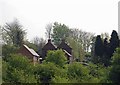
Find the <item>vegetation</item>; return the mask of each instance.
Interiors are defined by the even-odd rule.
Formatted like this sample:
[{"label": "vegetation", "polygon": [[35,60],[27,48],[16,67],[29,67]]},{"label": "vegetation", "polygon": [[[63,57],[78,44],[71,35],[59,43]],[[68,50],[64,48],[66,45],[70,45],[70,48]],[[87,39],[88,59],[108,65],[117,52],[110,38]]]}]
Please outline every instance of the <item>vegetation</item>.
[{"label": "vegetation", "polygon": [[[4,27],[4,31],[6,36],[6,39],[4,39],[5,44],[4,42],[2,49],[2,58],[3,56],[2,65],[2,82],[5,83],[119,83],[120,77],[120,51],[118,35],[116,31],[114,29],[113,31],[110,38],[108,35],[109,34],[105,34],[94,36],[94,33],[86,32],[81,30],[75,29],[69,29],[69,27],[64,24],[59,23],[55,22],[53,27],[51,23],[45,27],[47,31],[46,34],[48,38],[52,38],[53,42],[57,45],[59,45],[60,41],[61,40],[65,38],[67,43],[71,46],[73,51],[72,53],[74,58],[72,63],[68,64],[69,61],[68,61],[64,52],[60,49],[61,50],[50,51],[48,52],[45,60],[43,60],[41,64],[37,63],[35,65],[25,56],[18,54],[17,51],[19,48],[23,43],[27,45],[33,49],[38,53],[41,54],[41,50],[42,48],[45,44],[45,40],[41,38],[35,37],[32,42],[30,42],[26,40],[24,40],[24,35],[25,31],[19,27],[18,22],[17,25],[15,23],[11,24],[5,24],[8,25]],[[18,33],[20,32],[24,33],[22,34]],[[15,35],[11,35],[14,34],[15,31]]]},{"label": "vegetation", "polygon": [[3,70],[2,68],[3,72],[2,70],[3,74],[2,72],[3,78],[3,83],[37,83],[37,82],[34,75],[34,68],[32,63],[30,63],[28,59],[24,56],[16,54],[11,54],[11,55],[7,60],[9,61],[3,61],[2,63],[3,65],[2,66]]},{"label": "vegetation", "polygon": [[44,63],[48,63],[51,62],[61,67],[65,66],[63,65],[67,63],[67,57],[66,57],[64,52],[62,50],[58,50],[56,51],[50,51],[48,52],[45,60],[44,59]]},{"label": "vegetation", "polygon": [[58,23],[59,22],[55,22],[53,28],[53,33],[51,37],[53,38],[54,42],[54,43],[57,47],[59,45],[61,40],[63,39],[67,39],[65,38],[69,36],[69,29],[64,23],[63,25]]},{"label": "vegetation", "polygon": [[120,76],[120,48],[117,48],[116,51],[113,56],[111,61],[112,63],[111,67],[110,68],[109,79],[114,83],[119,83],[120,78],[119,74]]},{"label": "vegetation", "polygon": [[112,57],[114,52],[115,52],[117,47],[119,47],[119,40],[117,32],[114,30],[113,31],[111,35],[111,37],[108,44],[107,38],[105,38],[104,41],[102,40],[100,35],[99,34],[96,38],[95,45],[95,52],[94,59],[97,59],[93,61],[95,62],[93,63],[100,63],[106,66],[109,66],[111,63],[110,64],[111,58]]},{"label": "vegetation", "polygon": [[3,38],[5,42],[5,43],[12,44],[16,46],[21,46],[23,44],[23,40],[24,40],[26,33],[24,29],[23,31],[22,24],[21,26],[16,18],[12,23],[6,23],[6,24],[3,28],[3,33],[4,31],[3,36]]}]

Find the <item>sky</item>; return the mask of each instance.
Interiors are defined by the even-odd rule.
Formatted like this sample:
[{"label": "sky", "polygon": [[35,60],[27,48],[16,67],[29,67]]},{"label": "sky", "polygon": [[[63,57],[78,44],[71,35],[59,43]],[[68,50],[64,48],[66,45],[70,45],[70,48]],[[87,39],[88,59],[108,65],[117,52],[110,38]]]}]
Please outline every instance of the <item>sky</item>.
[{"label": "sky", "polygon": [[76,28],[80,29],[84,31],[91,32],[95,33],[96,35],[100,34],[104,32],[108,32],[110,35],[113,29],[114,30],[118,31],[118,1],[120,0],[0,0],[0,23],[3,27],[6,22],[11,22],[16,18],[18,19],[20,23],[26,30],[27,34],[27,38],[28,40],[32,40],[35,36],[46,38],[45,35],[45,26],[50,23],[58,22],[66,25],[70,28]]}]

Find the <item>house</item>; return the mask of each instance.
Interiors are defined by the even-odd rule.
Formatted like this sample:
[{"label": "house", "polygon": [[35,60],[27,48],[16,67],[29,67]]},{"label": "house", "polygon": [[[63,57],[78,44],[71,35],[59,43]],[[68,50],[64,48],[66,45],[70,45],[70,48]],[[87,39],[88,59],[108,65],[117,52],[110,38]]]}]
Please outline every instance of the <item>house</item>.
[{"label": "house", "polygon": [[42,59],[44,60],[48,51],[51,50],[55,50],[60,49],[64,50],[62,51],[66,53],[65,54],[68,60],[71,61],[72,57],[72,48],[65,43],[65,40],[62,40],[61,44],[57,47],[56,46],[52,44],[51,39],[49,39],[47,44],[42,48]]},{"label": "house", "polygon": [[27,57],[28,57],[28,60],[29,58],[32,62],[36,63],[38,60],[40,56],[32,49],[27,46],[28,45],[25,45],[21,46],[22,47],[18,50],[18,54],[19,53]]},{"label": "house", "polygon": [[48,43],[42,48],[42,59],[44,60],[48,51],[51,50],[56,50],[55,44],[54,46],[51,42],[51,39],[48,39]]},{"label": "house", "polygon": [[66,44],[64,39],[63,39],[59,46],[58,45],[57,49],[62,49],[66,50],[69,54],[72,54],[72,48]]},{"label": "house", "polygon": [[58,45],[57,49],[62,49],[65,53],[67,57],[67,58],[70,62],[72,59],[72,48],[66,43],[64,39],[63,39],[59,46]]}]

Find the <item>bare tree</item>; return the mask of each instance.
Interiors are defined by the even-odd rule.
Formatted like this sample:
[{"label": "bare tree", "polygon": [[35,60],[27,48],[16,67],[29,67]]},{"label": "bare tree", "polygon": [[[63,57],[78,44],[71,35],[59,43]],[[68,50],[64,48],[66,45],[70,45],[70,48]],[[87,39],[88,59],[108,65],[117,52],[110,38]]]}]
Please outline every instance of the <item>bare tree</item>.
[{"label": "bare tree", "polygon": [[81,44],[83,49],[84,49],[85,52],[88,52],[90,48],[92,38],[94,37],[94,33],[84,31],[77,29],[71,29],[71,34],[70,32],[71,39],[73,37],[77,42]]},{"label": "bare tree", "polygon": [[35,38],[34,36],[33,43],[34,44],[37,46],[40,44],[40,38],[36,36]]},{"label": "bare tree", "polygon": [[34,41],[32,41],[34,45],[36,45],[38,53],[39,54],[41,55],[42,53],[42,49],[46,42],[43,38],[40,38],[36,36],[33,40]]},{"label": "bare tree", "polygon": [[51,38],[52,27],[52,23],[48,23],[50,24],[47,24],[45,28],[46,30],[45,35],[46,33],[47,38],[51,39],[49,38]]},{"label": "bare tree", "polygon": [[101,38],[103,39],[107,38],[109,41],[110,37],[109,33],[105,32],[106,33],[101,33]]}]

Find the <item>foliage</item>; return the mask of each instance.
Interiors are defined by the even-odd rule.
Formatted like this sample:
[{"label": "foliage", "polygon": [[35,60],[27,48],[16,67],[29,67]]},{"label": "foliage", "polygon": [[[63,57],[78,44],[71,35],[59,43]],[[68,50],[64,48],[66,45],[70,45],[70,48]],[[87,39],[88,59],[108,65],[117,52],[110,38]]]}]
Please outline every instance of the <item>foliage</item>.
[{"label": "foliage", "polygon": [[52,79],[52,81],[50,82],[55,83],[70,83],[69,78],[66,77],[56,76]]},{"label": "foliage", "polygon": [[[61,50],[50,51],[48,52],[45,60],[40,64],[36,64],[36,66],[28,60],[28,58],[19,54],[16,54],[19,47],[23,42],[31,48],[32,48],[40,54],[42,54],[41,51],[42,48],[45,43],[45,40],[41,38],[35,37],[32,43],[28,41],[25,42],[24,40],[26,32],[23,30],[21,25],[16,21],[12,23],[6,24],[3,29],[3,38],[6,45],[3,45],[2,49],[3,53],[2,70],[2,75],[3,83],[119,83],[120,77],[120,48],[116,48],[119,46],[119,41],[117,32],[114,29],[111,35],[111,37],[109,41],[106,39],[110,37],[107,33],[99,35],[95,38],[93,33],[87,32],[77,29],[69,29],[69,27],[64,24],[59,23],[55,22],[53,28],[53,34],[52,31],[52,24],[47,25],[46,28],[46,33],[48,37],[53,39],[55,45],[59,45],[59,44],[62,39],[66,39],[67,43],[72,47],[73,53],[72,53],[74,58],[78,58],[81,62],[84,58],[88,59],[92,56],[94,63],[90,63],[89,59],[86,65],[84,63],[78,62],[74,62],[69,64],[66,62],[68,62],[64,52]],[[89,51],[91,44],[92,45],[91,52],[91,56]],[[112,58],[111,64],[110,66],[110,61]]]},{"label": "foliage", "polygon": [[[92,62],[96,63],[100,63],[104,65],[105,66],[109,66],[110,65],[110,61],[112,56],[115,51],[115,50],[119,45],[119,40],[117,32],[114,30],[112,31],[114,32],[112,32],[110,40],[108,42],[107,38],[103,39],[101,39],[102,34],[101,36],[99,35],[96,37],[95,46],[96,47],[92,46],[92,49],[93,47],[92,54],[94,51],[96,52],[92,55],[94,59],[93,58],[94,61]],[[109,38],[106,33],[105,36]]]},{"label": "foliage", "polygon": [[[85,52],[88,52],[91,44],[91,40],[93,39],[94,35],[93,33],[84,31],[83,30],[75,29],[70,29],[70,34],[69,34],[71,38],[76,39],[74,40],[82,46],[82,50],[83,48]],[[79,45],[78,44],[78,46],[79,46]]]},{"label": "foliage", "polygon": [[42,50],[43,46],[47,43],[46,42],[43,38],[36,37],[35,36],[31,44],[30,41],[27,45],[35,50],[38,54],[42,55]]},{"label": "foliage", "polygon": [[107,40],[107,38],[105,38],[104,41],[103,45],[104,49],[103,47],[103,52],[102,61],[101,62],[106,66],[108,66],[110,64],[109,59],[110,61],[109,52],[109,44]]},{"label": "foliage", "polygon": [[61,67],[62,67],[67,63],[67,59],[64,52],[61,50],[58,50],[54,51],[50,51],[48,52],[45,60],[44,59],[44,63],[52,62],[53,63]]},{"label": "foliage", "polygon": [[95,58],[96,56],[94,63],[100,63],[102,59],[103,53],[103,42],[100,35],[97,35],[95,43]]},{"label": "foliage", "polygon": [[56,70],[57,72],[57,67],[52,63],[47,63],[45,64],[37,65],[35,70],[35,74],[38,82],[47,83],[49,83],[51,81],[52,77],[54,77]]},{"label": "foliage", "polygon": [[31,64],[29,60],[24,56],[16,54],[11,54],[11,57],[9,57],[7,62],[3,61],[3,73],[4,71],[3,75],[3,79],[4,83],[10,83],[8,82],[13,83],[36,83],[37,82],[34,75],[34,69],[33,64]]},{"label": "foliage", "polygon": [[74,58],[80,60],[78,61],[82,61],[84,57],[84,53],[85,54],[81,44],[75,40],[75,39],[71,37],[67,37],[67,42],[68,42],[72,49],[72,55]]},{"label": "foliage", "polygon": [[[73,63],[68,65],[68,71],[67,69],[68,73],[67,71],[68,77],[73,83],[82,82],[80,83],[87,82],[88,81],[88,77],[89,71],[86,66],[85,68],[82,64],[78,63]],[[78,80],[75,82],[71,80],[73,80]]]},{"label": "foliage", "polygon": [[10,58],[10,54],[12,54],[16,53],[19,48],[13,45],[3,45],[2,48],[2,52],[3,60],[5,60],[5,62],[8,58],[9,56]]},{"label": "foliage", "polygon": [[25,41],[24,44],[33,49],[37,52],[38,50],[37,46],[35,44],[28,41]]},{"label": "foliage", "polygon": [[59,45],[61,40],[63,39],[67,39],[65,38],[69,36],[69,28],[64,24],[60,24],[62,23],[58,24],[60,23],[55,22],[53,28],[53,32],[51,38],[52,36],[54,44],[58,46]]},{"label": "foliage", "polygon": [[2,82],[6,82],[7,80],[5,79],[9,76],[7,76],[8,66],[9,66],[7,62],[3,61],[2,62]]},{"label": "foliage", "polygon": [[0,57],[0,84],[2,84],[2,57]]},{"label": "foliage", "polygon": [[103,54],[103,42],[100,35],[99,34],[96,38],[95,45],[95,52],[96,56],[97,56],[101,57]]},{"label": "foliage", "polygon": [[[10,41],[12,42],[10,43],[17,46],[21,46],[22,45],[26,34],[25,29],[24,31],[22,27],[17,20],[15,20],[11,23],[6,23],[6,24],[3,28],[4,35],[3,36],[3,37],[6,36],[5,38],[8,38],[6,39],[3,38],[6,43]],[[9,42],[8,44],[10,44]]]},{"label": "foliage", "polygon": [[[90,73],[89,72],[91,79],[90,77],[90,82],[91,82],[95,83],[93,82],[100,83],[107,83],[108,81],[108,80],[107,76],[108,78],[109,68],[107,68],[99,64],[97,64],[89,63],[89,64],[88,68]],[[94,81],[94,79],[96,80],[98,81]]]},{"label": "foliage", "polygon": [[73,54],[72,52],[74,59],[75,57],[75,60],[79,61],[83,61],[85,54],[89,52],[90,50],[91,41],[94,36],[94,34],[89,32],[84,31],[77,29],[70,29],[69,36],[69,38],[68,36],[66,41],[70,44],[70,45],[72,48]]},{"label": "foliage", "polygon": [[111,35],[110,42],[110,46],[109,50],[110,48],[109,53],[110,57],[112,57],[115,50],[119,45],[119,40],[117,32],[114,30],[113,31]]},{"label": "foliage", "polygon": [[120,76],[120,48],[117,48],[115,53],[113,54],[112,61],[111,60],[112,64],[110,68],[109,79],[114,83],[119,83],[120,78],[119,74]]}]

